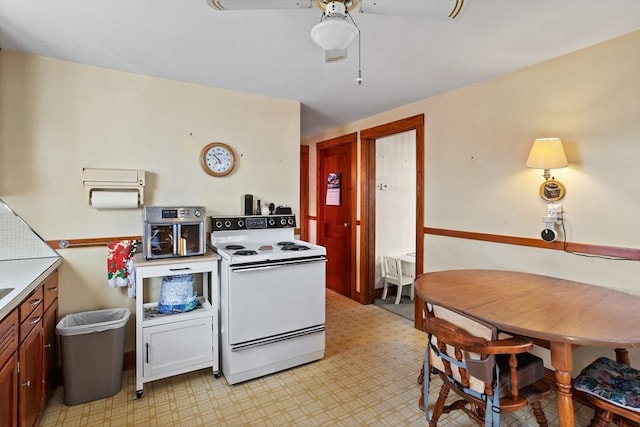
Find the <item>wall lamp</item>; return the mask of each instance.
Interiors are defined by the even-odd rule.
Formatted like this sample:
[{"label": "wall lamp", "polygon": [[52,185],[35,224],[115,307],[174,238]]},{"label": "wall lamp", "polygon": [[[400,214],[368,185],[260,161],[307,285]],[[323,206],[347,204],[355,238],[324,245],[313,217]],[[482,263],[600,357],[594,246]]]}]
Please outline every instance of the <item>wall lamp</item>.
[{"label": "wall lamp", "polygon": [[550,170],[567,167],[568,163],[560,138],[539,138],[534,141],[526,163],[526,167],[540,169],[544,170],[543,177],[546,179],[540,187],[540,195],[543,199],[551,202],[559,200],[563,198],[566,192],[564,185],[551,176]]}]

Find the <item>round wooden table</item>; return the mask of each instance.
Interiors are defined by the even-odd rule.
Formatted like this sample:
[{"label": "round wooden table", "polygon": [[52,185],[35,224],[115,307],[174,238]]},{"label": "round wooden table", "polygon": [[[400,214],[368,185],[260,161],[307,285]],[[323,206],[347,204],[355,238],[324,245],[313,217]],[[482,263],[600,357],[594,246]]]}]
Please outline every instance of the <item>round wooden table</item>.
[{"label": "round wooden table", "polygon": [[528,337],[549,348],[557,385],[558,407],[560,426],[575,426],[571,389],[572,350],[583,345],[589,346],[615,348],[620,357],[627,357],[624,348],[640,347],[640,297],[597,286],[556,278],[533,274],[494,270],[450,270],[425,274],[416,280],[416,293],[423,301],[440,305],[463,312],[494,325],[504,332]]}]

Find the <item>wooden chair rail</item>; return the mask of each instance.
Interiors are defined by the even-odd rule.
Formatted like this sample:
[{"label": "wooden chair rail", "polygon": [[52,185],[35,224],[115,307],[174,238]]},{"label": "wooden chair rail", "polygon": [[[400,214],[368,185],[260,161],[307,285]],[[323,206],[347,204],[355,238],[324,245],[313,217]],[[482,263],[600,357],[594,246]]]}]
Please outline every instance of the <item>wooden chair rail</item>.
[{"label": "wooden chair rail", "polygon": [[136,240],[141,243],[142,239],[142,236],[117,236],[115,237],[109,237],[87,238],[75,239],[53,240],[47,240],[46,243],[54,249],[64,249],[81,248],[105,246],[109,243],[116,240]]},{"label": "wooden chair rail", "polygon": [[482,233],[426,227],[424,227],[424,234],[436,235],[443,236],[507,244],[557,250],[580,254],[619,258],[638,261],[640,260],[640,249],[636,248],[631,248],[608,246],[569,242],[565,243],[558,241],[549,243],[539,239]]}]

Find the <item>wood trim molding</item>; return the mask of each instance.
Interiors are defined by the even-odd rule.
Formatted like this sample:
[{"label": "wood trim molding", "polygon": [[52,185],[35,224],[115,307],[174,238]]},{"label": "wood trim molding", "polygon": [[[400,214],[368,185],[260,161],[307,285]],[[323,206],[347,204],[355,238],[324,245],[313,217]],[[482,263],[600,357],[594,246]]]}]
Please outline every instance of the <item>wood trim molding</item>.
[{"label": "wood trim molding", "polygon": [[113,241],[118,240],[136,240],[142,243],[142,236],[119,236],[115,237],[108,237],[88,238],[74,239],[52,240],[47,240],[46,243],[54,249],[65,249],[80,248],[104,246]]},{"label": "wood trim molding", "polygon": [[375,270],[375,231],[376,227],[375,186],[376,140],[374,134],[367,138],[362,137],[362,131],[360,140],[361,148],[361,161],[360,163],[361,169],[360,173],[361,181],[360,214],[360,265],[358,266],[360,273],[360,289],[359,302],[362,304],[372,304],[375,300],[374,288]]},{"label": "wood trim molding", "polygon": [[[424,234],[435,235],[458,238],[498,243],[564,251],[565,247],[563,242],[553,242],[549,243],[539,239],[502,235],[455,230],[425,227]],[[589,244],[581,243],[567,242],[566,247],[566,251],[581,254],[599,256],[622,258],[632,260],[640,261],[640,249]]]},{"label": "wood trim molding", "polygon": [[353,133],[347,134],[342,136],[327,140],[316,144],[316,151],[329,148],[335,146],[339,145],[352,143],[357,140],[357,133]]},{"label": "wood trim molding", "polygon": [[412,130],[420,126],[424,126],[424,114],[420,114],[393,122],[366,129],[360,131],[360,139],[377,139]]},{"label": "wood trim molding", "polygon": [[309,146],[304,145],[300,147],[300,209],[299,220],[300,236],[301,240],[308,240],[309,236],[309,156]]},{"label": "wood trim molding", "polygon": [[[408,131],[415,130],[416,146],[416,223],[415,250],[417,259],[423,259],[423,246],[424,236],[423,232],[424,220],[424,164],[425,154],[424,131],[424,113],[414,116],[366,129],[360,131],[361,151],[361,186],[360,209],[360,280],[361,284],[360,301],[363,304],[373,303],[375,296],[374,282],[375,276],[375,231],[376,227],[375,216],[375,158],[376,140],[382,138]],[[421,312],[421,304],[416,298],[416,327],[422,328],[422,319],[418,317]],[[419,261],[416,265],[416,276],[423,273],[423,263]]]}]

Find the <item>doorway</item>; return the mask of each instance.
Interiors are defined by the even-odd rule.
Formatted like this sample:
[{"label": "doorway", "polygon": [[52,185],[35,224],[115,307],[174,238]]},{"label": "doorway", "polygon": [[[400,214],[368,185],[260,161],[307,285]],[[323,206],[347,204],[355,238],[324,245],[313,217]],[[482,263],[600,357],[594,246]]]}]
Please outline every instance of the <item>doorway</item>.
[{"label": "doorway", "polygon": [[387,257],[389,267],[393,269],[397,266],[401,275],[408,278],[404,283],[411,283],[415,275],[415,218],[416,190],[415,129],[376,140],[375,195],[376,200],[375,258],[376,265],[375,286],[375,304],[412,321],[414,320],[414,302],[411,298],[411,285],[401,287],[400,297],[396,298],[398,287],[390,284],[385,300],[379,296],[385,282],[383,257]]},{"label": "doorway", "polygon": [[344,136],[321,142],[316,145],[317,153],[317,229],[317,240],[319,244],[326,247],[327,253],[327,266],[326,275],[328,288],[350,298],[355,297],[355,265],[356,255],[355,251],[356,193],[356,183],[357,133],[352,133]]},{"label": "doorway", "polygon": [[[375,299],[376,245],[376,140],[397,134],[413,130],[415,131],[415,159],[416,163],[415,184],[415,274],[417,278],[423,273],[424,218],[424,115],[422,114],[368,129],[360,131],[361,148],[361,212],[360,216],[361,236],[360,245],[361,249],[360,258],[361,284],[360,302],[364,304],[372,304]],[[422,328],[422,302],[416,297],[414,307],[414,323],[417,328]]]}]

